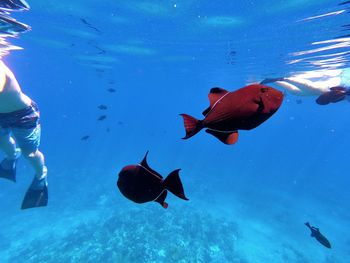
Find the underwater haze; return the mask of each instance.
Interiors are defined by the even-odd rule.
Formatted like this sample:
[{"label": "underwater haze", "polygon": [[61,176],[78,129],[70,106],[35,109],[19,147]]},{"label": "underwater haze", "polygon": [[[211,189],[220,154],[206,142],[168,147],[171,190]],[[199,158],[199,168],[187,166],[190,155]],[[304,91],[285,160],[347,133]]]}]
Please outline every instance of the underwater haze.
[{"label": "underwater haze", "polygon": [[[265,78],[286,76],[316,70],[344,69],[349,67],[350,41],[348,37],[350,4],[332,0],[215,0],[171,0],[167,1],[137,0],[78,0],[74,1],[28,0],[30,10],[10,13],[16,19],[32,27],[30,31],[8,41],[24,50],[13,50],[3,59],[16,75],[23,91],[39,104],[41,115],[42,135],[40,148],[45,155],[48,171],[49,202],[47,207],[21,210],[20,203],[35,173],[23,157],[18,163],[17,183],[0,180],[0,263],[130,262],[209,263],[346,263],[350,262],[350,186],[348,153],[350,145],[350,101],[323,106],[317,105],[314,97],[302,97],[286,94],[282,106],[268,121],[251,131],[241,131],[236,145],[226,145],[203,131],[188,140],[181,140],[185,133],[181,112],[202,119],[201,112],[209,106],[208,95],[211,88],[219,87],[232,91]],[[166,210],[156,202],[137,204],[125,198],[116,186],[119,171],[126,165],[139,163],[147,152],[149,165],[165,177],[173,170],[181,168],[180,175],[188,201],[182,200],[169,193],[167,199],[169,206]],[[312,237],[304,222],[317,226],[333,245],[328,250]]]}]

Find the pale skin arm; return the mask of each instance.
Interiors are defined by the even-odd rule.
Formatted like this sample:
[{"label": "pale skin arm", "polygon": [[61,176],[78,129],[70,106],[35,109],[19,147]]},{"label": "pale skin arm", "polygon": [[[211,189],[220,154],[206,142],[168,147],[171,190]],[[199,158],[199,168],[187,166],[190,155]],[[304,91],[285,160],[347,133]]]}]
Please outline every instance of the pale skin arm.
[{"label": "pale skin arm", "polygon": [[302,94],[302,90],[296,86],[285,81],[276,81],[275,84],[282,87],[283,88],[287,90],[291,93],[296,95],[300,95]]},{"label": "pale skin arm", "polygon": [[285,78],[284,80],[299,87],[301,90],[307,93],[316,94],[318,95],[323,93],[324,92],[323,88],[313,82],[309,80],[295,77],[288,77],[290,78]]}]

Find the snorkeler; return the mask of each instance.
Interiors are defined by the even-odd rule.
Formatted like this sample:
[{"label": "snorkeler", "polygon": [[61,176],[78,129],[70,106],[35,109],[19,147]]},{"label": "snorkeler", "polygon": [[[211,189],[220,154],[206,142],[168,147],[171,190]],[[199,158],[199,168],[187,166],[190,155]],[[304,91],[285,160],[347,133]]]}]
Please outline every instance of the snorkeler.
[{"label": "snorkeler", "polygon": [[35,176],[22,202],[22,209],[44,206],[46,206],[48,201],[47,178],[47,168],[44,161],[44,156],[38,149],[40,142],[41,131],[39,110],[35,102],[22,92],[20,86],[11,70],[0,60],[0,149],[4,152],[6,156],[0,164],[0,177],[16,182],[16,167],[18,158],[22,155],[28,160],[35,171]]},{"label": "snorkeler", "polygon": [[348,87],[350,83],[350,69],[346,69],[326,70],[322,70],[314,71],[296,75],[289,77],[266,79],[261,82],[261,84],[275,83],[277,85],[283,88],[293,94],[303,96],[318,96],[316,103],[320,105],[326,105],[330,103],[335,103],[344,100],[348,96],[350,96],[350,90]]}]

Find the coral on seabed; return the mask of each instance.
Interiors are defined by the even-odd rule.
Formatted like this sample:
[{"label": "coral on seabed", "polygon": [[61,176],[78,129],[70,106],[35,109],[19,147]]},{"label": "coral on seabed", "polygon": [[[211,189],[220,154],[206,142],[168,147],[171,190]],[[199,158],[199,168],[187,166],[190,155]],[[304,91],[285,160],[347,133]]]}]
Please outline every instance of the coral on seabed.
[{"label": "coral on seabed", "polygon": [[98,218],[88,223],[83,223],[61,238],[48,234],[46,239],[34,240],[28,243],[26,247],[22,249],[17,248],[12,250],[9,262],[22,262],[31,263],[44,262],[48,263],[55,262],[163,262],[181,262],[185,263],[194,262],[238,262],[246,262],[234,249],[235,243],[239,237],[239,231],[236,223],[229,219],[212,215],[209,211],[184,206],[180,208],[171,207],[167,210],[152,206],[114,211],[108,218]]}]

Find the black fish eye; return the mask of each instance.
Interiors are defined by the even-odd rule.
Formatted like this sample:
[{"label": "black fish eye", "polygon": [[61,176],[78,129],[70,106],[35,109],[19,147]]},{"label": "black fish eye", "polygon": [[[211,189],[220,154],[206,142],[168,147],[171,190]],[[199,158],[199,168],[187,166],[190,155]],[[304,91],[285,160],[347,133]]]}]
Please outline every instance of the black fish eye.
[{"label": "black fish eye", "polygon": [[260,89],[262,93],[264,93],[268,91],[268,88],[262,88]]}]

